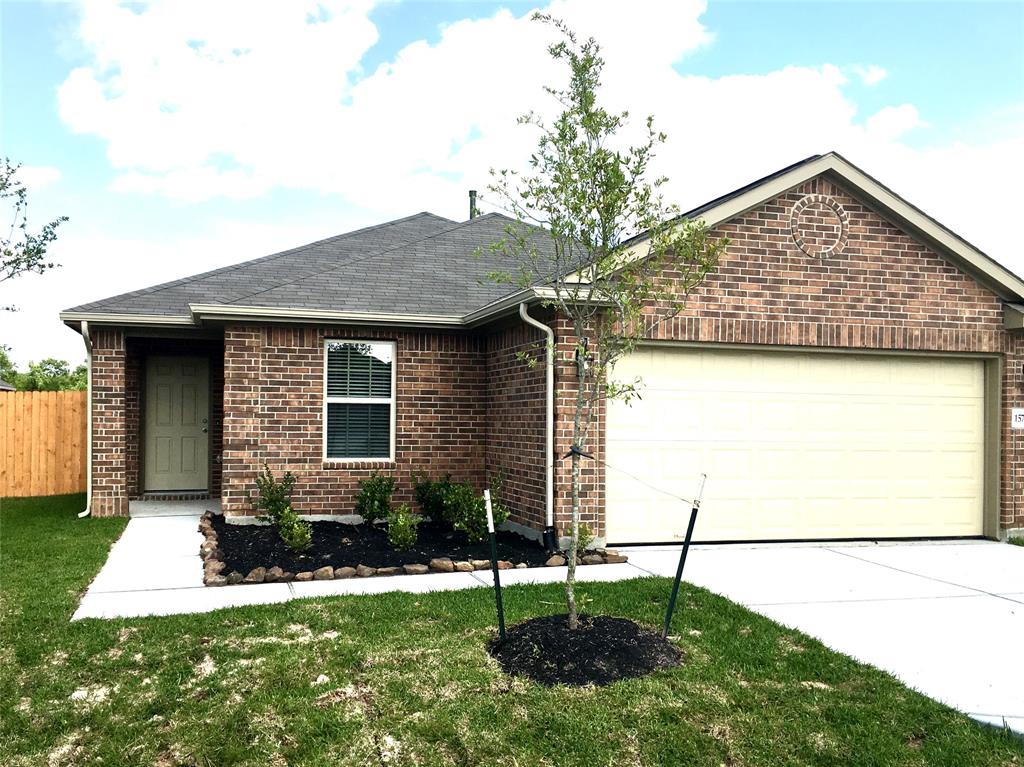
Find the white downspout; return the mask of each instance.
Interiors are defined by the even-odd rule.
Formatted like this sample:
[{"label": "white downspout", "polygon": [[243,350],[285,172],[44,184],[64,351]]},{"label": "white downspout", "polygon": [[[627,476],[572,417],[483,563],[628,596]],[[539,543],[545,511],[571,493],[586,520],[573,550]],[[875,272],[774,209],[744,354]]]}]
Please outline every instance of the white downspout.
[{"label": "white downspout", "polygon": [[546,420],[546,475],[545,479],[546,487],[546,527],[553,532],[554,520],[553,498],[554,486],[554,353],[555,333],[550,327],[530,316],[527,311],[527,303],[520,303],[519,308],[520,317],[528,324],[540,330],[546,334]]},{"label": "white downspout", "polygon": [[92,479],[93,468],[92,463],[93,446],[92,389],[92,345],[88,321],[83,320],[81,324],[81,332],[86,349],[87,355],[86,363],[87,367],[87,441],[86,449],[87,473],[87,496],[85,509],[77,514],[77,518],[85,518],[91,514],[92,488],[93,484]]}]

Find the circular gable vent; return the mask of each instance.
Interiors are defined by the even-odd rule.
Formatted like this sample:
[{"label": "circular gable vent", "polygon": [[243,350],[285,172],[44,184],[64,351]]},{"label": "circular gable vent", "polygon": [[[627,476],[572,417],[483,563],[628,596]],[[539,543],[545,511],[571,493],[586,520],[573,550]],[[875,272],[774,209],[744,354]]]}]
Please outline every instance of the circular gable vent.
[{"label": "circular gable vent", "polygon": [[790,230],[795,243],[805,254],[814,257],[823,257],[840,254],[847,243],[849,227],[849,218],[847,213],[837,201],[826,195],[812,194],[802,197],[793,207],[790,220]]}]

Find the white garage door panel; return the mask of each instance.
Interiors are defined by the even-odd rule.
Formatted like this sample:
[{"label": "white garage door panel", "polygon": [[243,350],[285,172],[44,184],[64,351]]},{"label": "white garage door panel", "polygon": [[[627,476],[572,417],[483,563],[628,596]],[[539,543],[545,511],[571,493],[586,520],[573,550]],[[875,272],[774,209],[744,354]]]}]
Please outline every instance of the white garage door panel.
[{"label": "white garage door panel", "polygon": [[702,471],[709,475],[705,501],[695,535],[699,540],[727,540],[980,535],[982,531],[984,435],[984,368],[980,359],[708,350],[643,346],[617,366],[613,377],[621,382],[642,378],[642,399],[608,404],[607,459],[611,467],[607,472],[608,539],[619,542],[671,540],[684,531],[690,508],[623,473],[689,498]]}]

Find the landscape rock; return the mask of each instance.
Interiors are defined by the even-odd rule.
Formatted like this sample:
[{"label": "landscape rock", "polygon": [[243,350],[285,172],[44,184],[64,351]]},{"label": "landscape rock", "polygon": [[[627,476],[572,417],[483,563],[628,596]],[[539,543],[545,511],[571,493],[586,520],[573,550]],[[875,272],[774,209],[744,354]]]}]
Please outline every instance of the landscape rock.
[{"label": "landscape rock", "polygon": [[474,570],[483,570],[490,569],[491,565],[490,560],[481,560],[476,559],[470,560],[471,566],[472,564]]},{"label": "landscape rock", "polygon": [[381,567],[377,569],[377,576],[388,576],[404,574],[404,569],[400,566]]},{"label": "landscape rock", "polygon": [[211,575],[216,575],[221,573],[225,569],[226,565],[224,561],[217,559],[207,559],[204,564],[204,574]]},{"label": "landscape rock", "polygon": [[474,570],[473,565],[468,561],[459,561],[454,563],[454,567],[455,571],[460,572],[470,572]]},{"label": "landscape rock", "polygon": [[332,580],[334,577],[334,568],[330,566],[324,566],[316,569],[313,573],[314,580]]},{"label": "landscape rock", "polygon": [[566,565],[566,559],[562,556],[557,554],[550,557],[545,563],[546,566],[551,567],[558,567]]},{"label": "landscape rock", "polygon": [[232,571],[226,578],[227,584],[232,585],[238,584],[242,582],[244,576],[240,572],[236,571]]},{"label": "landscape rock", "polygon": [[218,574],[209,574],[204,577],[204,584],[207,586],[223,586],[227,585],[228,581],[226,577]]},{"label": "landscape rock", "polygon": [[628,561],[628,557],[625,555],[614,554],[608,553],[606,556],[605,561],[610,564],[613,563],[625,563]]},{"label": "landscape rock", "polygon": [[347,579],[356,575],[356,568],[346,566],[337,568],[334,571],[334,579]]},{"label": "landscape rock", "polygon": [[609,555],[618,556],[620,552],[616,549],[611,549],[607,549],[599,550],[599,553],[606,556]]},{"label": "landscape rock", "polygon": [[356,575],[359,577],[370,577],[376,575],[376,568],[370,567],[360,564],[356,568]]},{"label": "landscape rock", "polygon": [[594,553],[592,554],[585,554],[582,558],[582,565],[598,565],[604,563],[604,558],[599,554]]},{"label": "landscape rock", "polygon": [[313,580],[313,571],[303,571],[296,574],[295,581],[300,582],[305,582]]},{"label": "landscape rock", "polygon": [[279,579],[279,582],[284,582],[286,583],[295,580],[295,574],[286,570]]},{"label": "landscape rock", "polygon": [[435,558],[430,561],[429,566],[430,570],[437,572],[454,572],[454,564],[450,558]]},{"label": "landscape rock", "polygon": [[513,563],[505,560],[500,560],[496,563],[499,570],[504,570],[513,569],[514,567]]},{"label": "landscape rock", "polygon": [[421,574],[426,574],[429,570],[428,566],[423,564],[407,564],[403,566],[403,568],[406,574],[412,575]]},{"label": "landscape rock", "polygon": [[521,562],[516,564],[516,569],[524,569],[528,568],[528,564],[524,562]]},{"label": "landscape rock", "polygon": [[243,579],[242,583],[255,584],[263,583],[266,575],[266,569],[263,567],[257,567],[250,571],[248,575]]},{"label": "landscape rock", "polygon": [[284,571],[279,566],[273,566],[266,571],[264,582],[267,583],[272,583],[280,581]]}]

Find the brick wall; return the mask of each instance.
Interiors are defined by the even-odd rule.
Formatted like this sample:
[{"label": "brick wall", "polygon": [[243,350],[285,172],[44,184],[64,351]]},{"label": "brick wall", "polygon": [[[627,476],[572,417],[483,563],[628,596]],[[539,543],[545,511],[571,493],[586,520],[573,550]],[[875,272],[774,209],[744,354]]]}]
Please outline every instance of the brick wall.
[{"label": "brick wall", "polygon": [[486,416],[487,432],[485,464],[488,477],[498,475],[504,478],[503,501],[510,511],[512,521],[539,529],[545,525],[545,399],[545,362],[546,340],[540,331],[524,324],[517,318],[513,324],[487,334],[483,340],[486,369]]},{"label": "brick wall", "polygon": [[[229,514],[249,514],[256,473],[265,461],[277,474],[289,469],[299,477],[294,496],[296,509],[307,514],[352,514],[359,481],[375,471],[396,476],[395,503],[413,502],[412,475],[419,472],[436,478],[448,474],[482,487],[484,482],[485,406],[485,365],[478,338],[467,334],[326,328],[235,325],[225,329],[223,504]],[[361,462],[324,461],[323,454],[323,347],[325,338],[353,338],[396,342],[397,411],[395,461]]]},{"label": "brick wall", "polygon": [[92,514],[96,516],[122,516],[128,513],[126,449],[126,400],[125,337],[120,329],[99,328],[92,332],[92,423],[93,427],[92,480],[93,489]]}]

